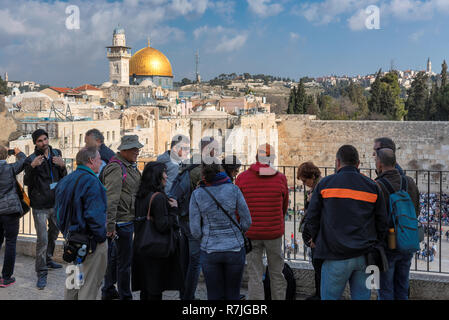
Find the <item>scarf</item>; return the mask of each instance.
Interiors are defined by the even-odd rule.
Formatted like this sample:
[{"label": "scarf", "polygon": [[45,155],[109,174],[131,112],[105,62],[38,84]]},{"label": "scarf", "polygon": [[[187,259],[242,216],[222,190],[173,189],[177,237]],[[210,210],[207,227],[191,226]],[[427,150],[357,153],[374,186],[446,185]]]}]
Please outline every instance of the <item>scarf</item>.
[{"label": "scarf", "polygon": [[232,183],[231,179],[229,178],[225,172],[218,172],[215,177],[211,183],[206,182],[203,178],[200,184],[201,187],[208,186],[216,186],[227,183]]}]

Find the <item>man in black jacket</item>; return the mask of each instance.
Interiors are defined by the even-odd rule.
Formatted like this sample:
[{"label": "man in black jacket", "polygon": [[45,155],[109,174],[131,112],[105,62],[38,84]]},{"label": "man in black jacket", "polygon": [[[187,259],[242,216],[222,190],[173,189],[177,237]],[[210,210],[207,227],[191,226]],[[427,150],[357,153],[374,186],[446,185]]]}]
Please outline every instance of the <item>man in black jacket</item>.
[{"label": "man in black jacket", "polygon": [[[67,170],[60,150],[54,149],[49,145],[48,133],[40,128],[32,133],[33,142],[35,145],[35,152],[26,159],[24,165],[25,171],[24,184],[28,186],[28,191],[31,204],[37,237],[36,250],[36,261],[35,268],[38,278],[37,285],[38,289],[43,289],[46,287],[48,268],[54,269],[63,267],[52,260],[56,241],[59,231],[56,225],[56,218],[54,213],[55,197],[55,188],[57,184],[63,177],[67,175]],[[48,232],[47,229],[47,220],[48,222]]]},{"label": "man in black jacket", "polygon": [[[408,300],[409,278],[409,274],[413,253],[402,253],[397,250],[386,249],[386,254],[389,265],[389,270],[380,274],[380,283],[379,296],[380,300]],[[419,192],[418,188],[412,178],[407,176],[402,176],[396,168],[396,158],[393,150],[385,148],[377,150],[376,163],[376,168],[379,175],[376,179],[383,192],[387,210],[389,212],[389,198],[392,191],[396,192],[400,190],[401,186],[401,180],[407,184],[407,192],[412,200],[417,218],[420,213]],[[389,228],[394,228],[394,224],[391,218],[391,211],[388,215]],[[388,248],[386,238],[383,245]],[[391,186],[392,190],[387,190]]]},{"label": "man in black jacket", "polygon": [[353,146],[345,145],[338,150],[336,157],[336,163],[337,173],[323,178],[317,185],[310,202],[304,228],[303,239],[310,239],[310,244],[316,244],[314,258],[323,259],[321,286],[321,300],[339,300],[348,281],[351,289],[351,299],[356,300],[369,300],[371,293],[366,284],[367,278],[365,256],[375,244],[385,237],[387,229],[387,219],[385,205],[382,192],[375,182],[360,173],[358,167],[360,163],[357,150]]}]

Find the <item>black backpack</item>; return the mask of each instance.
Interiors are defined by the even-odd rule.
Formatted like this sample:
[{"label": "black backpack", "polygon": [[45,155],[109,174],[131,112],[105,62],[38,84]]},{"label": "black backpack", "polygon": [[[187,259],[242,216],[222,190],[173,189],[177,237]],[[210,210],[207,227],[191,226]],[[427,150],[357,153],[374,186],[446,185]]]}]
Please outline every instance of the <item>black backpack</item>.
[{"label": "black backpack", "polygon": [[199,164],[192,164],[182,169],[173,182],[172,186],[167,196],[170,198],[174,198],[178,203],[179,212],[180,216],[184,216],[188,215],[189,210],[190,198],[192,192],[191,188],[190,173],[193,169],[199,166]]},{"label": "black backpack", "polygon": [[[295,280],[293,271],[290,266],[286,263],[284,263],[283,273],[284,277],[287,282],[286,295],[286,300],[296,300],[296,280]],[[265,300],[271,300],[270,278],[269,276],[268,265],[266,268],[265,276],[263,281],[264,287]]]}]

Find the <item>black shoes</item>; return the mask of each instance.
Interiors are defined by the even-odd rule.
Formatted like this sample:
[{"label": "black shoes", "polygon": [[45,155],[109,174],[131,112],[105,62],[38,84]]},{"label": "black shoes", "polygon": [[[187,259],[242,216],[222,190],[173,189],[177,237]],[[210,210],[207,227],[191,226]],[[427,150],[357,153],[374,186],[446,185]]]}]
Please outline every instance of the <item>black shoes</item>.
[{"label": "black shoes", "polygon": [[62,268],[62,265],[54,262],[55,261],[51,261],[47,263],[47,267],[50,269],[58,269]]},{"label": "black shoes", "polygon": [[120,296],[117,290],[115,290],[110,293],[106,294],[102,294],[102,295],[101,299],[104,300],[115,300],[120,299]]}]

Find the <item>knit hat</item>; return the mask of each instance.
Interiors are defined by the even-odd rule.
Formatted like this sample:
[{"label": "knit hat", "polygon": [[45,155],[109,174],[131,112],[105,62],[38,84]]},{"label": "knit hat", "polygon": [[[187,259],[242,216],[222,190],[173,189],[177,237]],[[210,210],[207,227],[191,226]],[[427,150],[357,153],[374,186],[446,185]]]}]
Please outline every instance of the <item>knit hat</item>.
[{"label": "knit hat", "polygon": [[46,135],[48,139],[48,134],[45,130],[41,129],[38,129],[32,133],[32,139],[34,144],[36,144],[37,139],[41,136],[44,135]]}]

